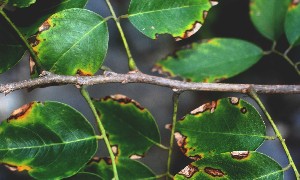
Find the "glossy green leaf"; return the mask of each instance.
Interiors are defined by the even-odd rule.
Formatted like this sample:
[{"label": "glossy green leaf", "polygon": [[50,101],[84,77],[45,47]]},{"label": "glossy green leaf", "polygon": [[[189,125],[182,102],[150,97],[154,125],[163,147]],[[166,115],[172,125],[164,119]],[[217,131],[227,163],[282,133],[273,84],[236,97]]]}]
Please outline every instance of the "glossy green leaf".
[{"label": "glossy green leaf", "polygon": [[177,180],[199,179],[203,180],[208,179],[245,179],[276,180],[282,180],[284,175],[282,174],[284,173],[282,168],[279,164],[269,157],[260,153],[256,152],[237,152],[226,153],[207,158],[194,162],[187,166],[176,175],[174,179]]},{"label": "glossy green leaf", "polygon": [[53,14],[60,11],[67,9],[74,8],[82,8],[86,5],[87,1],[88,0],[37,0],[37,2],[29,7],[27,8],[16,9],[15,11],[11,12],[7,12],[9,16],[12,20],[18,27],[23,34],[27,37],[29,37],[37,32],[38,32],[38,28],[42,25],[43,22]]},{"label": "glossy green leaf", "polygon": [[[116,164],[119,176],[121,180],[134,179],[148,179],[146,180],[156,179],[154,173],[147,167],[143,164],[137,161],[126,158],[118,158],[116,162]],[[114,177],[111,163],[111,159],[105,158],[102,158],[95,160],[88,165],[85,169],[85,171],[91,172],[101,176],[104,179],[113,179],[113,176]]]},{"label": "glossy green leaf", "polygon": [[170,34],[178,40],[189,37],[197,32],[200,28],[204,22],[204,19],[212,5],[211,4],[210,0],[150,0],[131,0],[129,11],[129,19],[132,24],[141,32],[152,39],[156,39],[158,34]]},{"label": "glossy green leaf", "polygon": [[36,37],[36,41],[32,44],[33,48],[40,60],[39,65],[40,63],[42,69],[58,74],[71,75],[79,74],[80,75],[92,75],[98,71],[104,60],[108,47],[108,38],[109,36],[106,22],[102,17],[97,14],[87,10],[74,8],[61,11],[53,15],[48,19],[43,24],[39,29],[39,33]]},{"label": "glossy green leaf", "polygon": [[22,45],[15,35],[11,33],[12,29],[6,24],[2,17],[0,17],[0,73],[2,73],[8,70],[14,66],[21,59],[24,54],[26,50]]},{"label": "glossy green leaf", "polygon": [[68,178],[68,180],[104,180],[103,178],[96,174],[92,173],[84,172],[79,172],[81,173],[78,173],[74,176],[70,177],[72,178]]},{"label": "glossy green leaf", "polygon": [[271,40],[276,40],[282,35],[284,27],[284,21],[288,7],[289,4],[291,0],[251,0],[250,3],[250,16],[252,21],[256,28],[262,35]]},{"label": "glossy green leaf", "polygon": [[46,102],[42,103],[36,102],[32,102],[14,111],[7,121],[3,121],[0,126],[0,162],[13,167],[20,171],[27,170],[30,175],[37,179],[57,179],[72,176],[84,166],[92,157],[96,153],[97,147],[97,141],[93,128],[90,124],[79,112],[67,105],[56,102]]},{"label": "glossy green leaf", "polygon": [[16,7],[23,8],[27,7],[35,3],[37,1],[35,0],[8,0],[8,4]]},{"label": "glossy green leaf", "polygon": [[163,60],[157,62],[153,70],[158,72],[164,74],[168,75],[172,77],[178,76],[188,81],[201,82],[214,82],[226,79],[234,76],[246,70],[256,63],[263,55],[263,50],[251,43],[244,41],[236,39],[222,38],[215,38],[205,42],[199,43],[194,43],[189,47],[185,49],[178,51],[174,56],[170,56]]},{"label": "glossy green leaf", "polygon": [[225,98],[210,103],[206,103],[185,116],[182,120],[177,122],[175,132],[176,130],[175,136],[178,145],[186,156],[190,157],[193,159],[197,159],[225,152],[238,151],[247,151],[256,150],[263,142],[265,138],[265,125],[261,117],[254,107],[243,100],[236,98]]},{"label": "glossy green leaf", "polygon": [[300,45],[300,17],[300,7],[299,2],[297,3],[291,3],[285,20],[285,29],[286,35],[288,40],[291,45]]},{"label": "glossy green leaf", "polygon": [[122,95],[115,95],[99,100],[94,100],[93,102],[96,108],[108,134],[110,143],[115,154],[120,157],[129,157],[135,159],[142,157],[149,148],[154,145],[160,143],[160,136],[157,125],[153,117],[150,112],[146,109],[142,107],[136,102]]}]

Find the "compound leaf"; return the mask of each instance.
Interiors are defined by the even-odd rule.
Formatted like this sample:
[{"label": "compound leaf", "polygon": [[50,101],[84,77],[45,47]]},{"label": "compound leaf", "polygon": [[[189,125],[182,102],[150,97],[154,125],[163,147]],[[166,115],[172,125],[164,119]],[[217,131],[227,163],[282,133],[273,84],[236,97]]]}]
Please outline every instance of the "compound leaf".
[{"label": "compound leaf", "polygon": [[187,48],[176,52],[175,56],[170,56],[165,59],[160,61],[155,64],[153,71],[157,71],[160,73],[168,75],[172,77],[178,76],[188,81],[201,82],[215,82],[223,80],[234,76],[246,70],[256,63],[263,56],[263,52],[260,48],[253,44],[242,40],[225,38],[215,38],[205,42],[199,43],[194,43]]},{"label": "compound leaf", "polygon": [[285,30],[287,38],[290,44],[295,46],[300,44],[300,17],[300,7],[299,3],[294,2],[290,4],[287,15],[285,21]]},{"label": "compound leaf", "polygon": [[96,153],[97,147],[97,140],[93,128],[90,124],[79,112],[67,105],[56,102],[46,102],[42,103],[36,102],[32,102],[14,111],[7,121],[3,121],[0,126],[0,163],[6,164],[19,171],[27,170],[30,175],[37,179],[56,179],[68,177],[77,173],[92,157]]},{"label": "compound leaf", "polygon": [[132,24],[141,32],[152,39],[156,39],[158,34],[170,34],[178,40],[186,38],[192,35],[198,31],[202,25],[207,14],[212,5],[210,0],[150,0],[131,0],[129,11],[129,19]]},{"label": "compound leaf", "polygon": [[247,151],[256,150],[263,142],[265,138],[265,125],[261,117],[254,107],[243,100],[236,98],[225,98],[210,103],[206,103],[185,116],[182,120],[177,122],[175,132],[176,130],[175,137],[178,145],[185,155],[193,159],[197,159],[225,152],[238,151]]},{"label": "compound leaf", "polygon": [[282,35],[284,27],[284,21],[289,4],[291,0],[251,0],[250,3],[250,16],[252,21],[256,28],[262,35],[271,40],[276,40]]},{"label": "compound leaf", "polygon": [[110,143],[115,154],[120,157],[129,157],[135,159],[141,158],[150,147],[156,144],[158,145],[160,142],[160,136],[157,125],[153,117],[150,112],[146,109],[142,107],[135,101],[125,96],[121,95],[116,95],[108,97],[99,100],[94,100],[93,102],[96,108],[108,134]]},{"label": "compound leaf", "polygon": [[109,36],[106,21],[99,15],[88,10],[82,9],[74,8],[61,11],[53,15],[43,23],[43,25],[39,28],[39,32],[36,37],[36,41],[32,45],[33,48],[40,60],[38,63],[42,69],[58,74],[71,75],[79,74],[80,75],[92,75],[98,71],[104,60],[108,47],[108,38]]},{"label": "compound leaf", "polygon": [[29,37],[37,32],[38,32],[38,28],[42,25],[43,22],[53,14],[60,11],[67,9],[74,8],[82,8],[86,5],[87,1],[88,0],[38,0],[36,3],[27,8],[19,8],[12,12],[7,12],[9,16],[15,24],[23,34],[24,36]]},{"label": "compound leaf", "polygon": [[269,157],[263,154],[256,152],[242,152],[236,151],[229,153],[225,153],[211,157],[202,159],[195,162],[187,166],[176,175],[174,179],[176,180],[201,179],[254,179],[267,180],[271,179],[282,180],[284,175],[284,171],[279,164]]},{"label": "compound leaf", "polygon": [[[119,176],[122,179],[150,179],[156,179],[154,174],[148,167],[141,163],[137,161],[126,158],[124,158],[118,157],[116,163],[117,168]],[[84,171],[91,172],[103,177],[103,179],[113,179],[114,177],[111,163],[111,159],[105,158],[101,158],[99,159],[95,159],[86,167]]]}]

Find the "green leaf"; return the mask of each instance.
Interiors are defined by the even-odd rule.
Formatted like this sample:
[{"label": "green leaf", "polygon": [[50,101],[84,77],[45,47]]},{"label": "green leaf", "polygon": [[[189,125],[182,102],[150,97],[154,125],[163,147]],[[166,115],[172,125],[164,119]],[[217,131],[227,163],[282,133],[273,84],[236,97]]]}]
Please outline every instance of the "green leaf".
[{"label": "green leaf", "polygon": [[[119,158],[121,157],[117,158],[116,164],[119,176],[121,180],[124,179],[124,180],[131,179],[145,179],[149,180],[152,179],[156,179],[154,174],[148,167],[141,163],[137,161],[126,158]],[[102,158],[95,160],[88,165],[85,169],[85,171],[91,172],[99,175],[105,179],[113,179],[113,176],[114,177],[111,163],[111,159],[105,158]]]},{"label": "green leaf", "polygon": [[156,39],[158,34],[170,34],[178,40],[180,40],[189,37],[197,32],[200,28],[204,22],[205,17],[207,13],[212,6],[210,0],[150,0],[131,0],[129,11],[129,19],[132,24],[141,32],[152,39]]},{"label": "green leaf", "polygon": [[269,157],[263,154],[256,152],[241,152],[237,151],[229,153],[225,153],[211,157],[202,159],[191,164],[187,166],[176,175],[174,179],[176,180],[191,179],[254,179],[267,180],[274,179],[278,180],[283,179],[283,175],[284,177],[282,166],[281,168],[279,164]]},{"label": "green leaf", "polygon": [[256,28],[262,35],[271,40],[276,40],[282,35],[284,27],[284,21],[288,7],[289,4],[291,0],[251,0],[250,3],[250,16],[252,21]]},{"label": "green leaf", "polygon": [[136,102],[122,95],[115,95],[113,96],[107,97],[100,100],[94,100],[93,102],[97,110],[107,132],[109,136],[109,140],[113,150],[116,156],[123,157],[129,157],[135,159],[142,157],[149,148],[154,145],[159,145],[160,141],[160,136],[157,125],[153,117],[150,112],[146,109],[142,107]]},{"label": "green leaf", "polygon": [[53,14],[60,11],[67,9],[74,8],[82,8],[86,5],[87,1],[88,0],[38,0],[36,3],[27,8],[17,9],[15,11],[11,12],[8,11],[9,16],[12,20],[18,27],[20,30],[27,38],[36,33],[43,22]]},{"label": "green leaf", "polygon": [[108,47],[108,42],[109,36],[106,22],[102,17],[97,14],[87,10],[74,8],[61,11],[53,15],[46,21],[43,24],[39,29],[39,33],[36,37],[36,41],[31,45],[41,61],[37,64],[40,64],[42,69],[58,74],[71,75],[79,74],[82,75],[92,75],[98,71],[104,60]]},{"label": "green leaf", "polygon": [[295,46],[300,45],[300,17],[300,7],[299,2],[297,3],[291,3],[289,7],[287,15],[285,21],[285,30],[287,38],[290,44]]},{"label": "green leaf", "polygon": [[16,64],[17,64],[24,54],[26,50],[22,45],[21,43],[13,33],[12,35],[13,30],[6,24],[4,19],[0,16],[0,73],[2,73],[8,70],[14,66]]},{"label": "green leaf", "polygon": [[96,174],[92,173],[84,172],[79,172],[81,173],[78,173],[74,176],[70,177],[72,178],[67,178],[70,180],[84,180],[82,179],[87,180],[104,180],[103,178]]},{"label": "green leaf", "polygon": [[35,3],[37,1],[35,0],[8,0],[8,4],[16,7],[23,8],[30,6],[30,5]]},{"label": "green leaf", "polygon": [[265,138],[265,125],[261,117],[254,107],[243,100],[236,98],[225,98],[210,103],[206,103],[185,116],[182,120],[177,122],[175,132],[176,130],[175,137],[178,145],[184,153],[187,156],[193,159],[197,159],[225,152],[238,151],[249,151],[256,150],[263,142]]},{"label": "green leaf", "polygon": [[97,147],[97,140],[93,128],[90,124],[79,112],[67,105],[56,102],[46,102],[42,103],[36,102],[32,102],[14,111],[7,121],[3,121],[0,126],[0,162],[13,167],[20,171],[27,170],[30,175],[37,179],[56,179],[68,177],[73,175],[83,167],[92,157],[96,153]]},{"label": "green leaf", "polygon": [[187,48],[179,51],[173,56],[169,56],[164,60],[157,62],[153,70],[163,74],[166,74],[172,77],[178,76],[188,81],[201,82],[214,82],[226,79],[234,76],[246,70],[256,63],[263,55],[263,50],[251,43],[244,41],[236,39],[222,38],[216,38],[200,43],[194,43]]}]

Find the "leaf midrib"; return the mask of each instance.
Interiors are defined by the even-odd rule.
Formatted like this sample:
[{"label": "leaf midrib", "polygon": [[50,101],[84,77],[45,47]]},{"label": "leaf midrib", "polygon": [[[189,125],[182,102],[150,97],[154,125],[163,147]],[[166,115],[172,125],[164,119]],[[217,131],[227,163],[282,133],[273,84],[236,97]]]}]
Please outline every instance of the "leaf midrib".
[{"label": "leaf midrib", "polygon": [[19,150],[30,149],[34,149],[48,147],[63,145],[71,144],[73,143],[77,143],[83,141],[87,141],[95,139],[97,139],[97,137],[96,136],[92,136],[92,137],[80,139],[75,140],[66,142],[54,143],[47,144],[36,146],[19,147],[14,148],[0,149],[0,151],[10,151]]},{"label": "leaf midrib", "polygon": [[79,39],[69,48],[68,49],[67,51],[63,53],[61,57],[56,61],[50,69],[49,71],[52,71],[53,69],[58,63],[61,59],[63,59],[64,56],[74,47],[80,42],[88,35],[101,25],[105,22],[107,22],[102,19],[102,21],[101,22],[97,24],[87,32]]},{"label": "leaf midrib", "polygon": [[129,18],[130,17],[141,15],[147,14],[160,12],[164,11],[168,11],[180,9],[190,8],[195,7],[199,7],[204,5],[202,3],[201,5],[197,5],[185,6],[170,8],[166,9],[161,9],[149,11],[142,12],[131,14],[129,14]]},{"label": "leaf midrib", "polygon": [[214,134],[224,135],[239,136],[244,136],[257,137],[266,138],[266,136],[257,135],[253,134],[240,134],[236,133],[236,134],[224,132],[214,132],[210,131],[212,132],[205,131],[201,131],[188,129],[184,128],[180,128],[180,130],[183,130],[193,132],[201,133]]}]

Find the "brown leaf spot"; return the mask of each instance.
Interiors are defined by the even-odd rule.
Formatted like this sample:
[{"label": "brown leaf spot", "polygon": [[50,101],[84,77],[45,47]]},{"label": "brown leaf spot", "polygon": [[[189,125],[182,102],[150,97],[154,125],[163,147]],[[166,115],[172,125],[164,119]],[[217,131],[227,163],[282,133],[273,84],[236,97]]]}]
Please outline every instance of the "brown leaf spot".
[{"label": "brown leaf spot", "polygon": [[131,159],[135,160],[143,158],[143,156],[135,154],[133,155],[131,155],[130,158]]},{"label": "brown leaf spot", "polygon": [[19,171],[20,172],[25,170],[28,171],[32,169],[31,167],[25,165],[23,166],[16,166],[8,164],[4,164],[6,168],[7,167],[10,171]]},{"label": "brown leaf spot", "polygon": [[117,95],[112,95],[104,98],[104,100],[106,100],[111,99],[120,103],[127,104],[131,103],[135,105],[135,106],[141,110],[142,110],[146,109],[139,104],[139,103],[132,99],[127,97],[127,96],[119,94],[115,94]]},{"label": "brown leaf spot", "polygon": [[239,110],[244,114],[248,113],[247,112],[247,108],[245,107],[243,107]]},{"label": "brown leaf spot", "polygon": [[34,53],[37,53],[35,49],[34,47],[36,47],[40,42],[40,40],[35,37],[37,36],[34,36],[28,40],[30,43],[30,44],[34,49],[32,49],[36,52]]},{"label": "brown leaf spot", "polygon": [[112,163],[111,158],[105,157],[99,158],[101,157],[93,157],[92,160],[87,164],[90,164],[94,162],[98,163],[103,160],[107,165],[112,165]]},{"label": "brown leaf spot", "polygon": [[78,69],[76,73],[77,75],[82,76],[91,76],[93,75],[89,72],[83,71],[85,70]]},{"label": "brown leaf spot", "polygon": [[206,110],[210,110],[211,114],[212,113],[215,111],[217,104],[217,102],[215,101],[210,102],[212,103],[207,103],[202,105],[189,113],[192,115],[194,115],[205,112]]},{"label": "brown leaf spot", "polygon": [[232,159],[233,158],[239,160],[247,158],[249,155],[249,151],[235,151],[231,152]]},{"label": "brown leaf spot", "polygon": [[30,55],[29,59],[30,69],[30,75],[33,75],[35,73],[36,63],[32,57]]},{"label": "brown leaf spot", "polygon": [[208,14],[208,11],[203,11],[203,19],[206,19]]},{"label": "brown leaf spot", "polygon": [[196,21],[192,26],[192,28],[188,30],[187,29],[181,37],[175,37],[175,40],[178,41],[179,41],[186,38],[190,37],[200,30],[200,29],[202,26],[202,24],[200,22]]},{"label": "brown leaf spot", "polygon": [[[190,156],[189,158],[196,161],[201,159],[203,158],[199,155],[194,155],[196,156]],[[193,151],[195,150],[194,148]]]},{"label": "brown leaf spot", "polygon": [[165,129],[170,130],[172,130],[172,124],[166,124],[165,127]]},{"label": "brown leaf spot", "polygon": [[238,105],[240,100],[240,99],[236,97],[233,97],[229,98],[230,103],[234,105]]},{"label": "brown leaf spot", "polygon": [[210,167],[206,167],[205,169],[204,167],[204,171],[208,174],[214,177],[223,177],[225,175],[221,170],[212,168]]},{"label": "brown leaf spot", "polygon": [[180,148],[180,150],[184,153],[188,152],[186,151],[188,150],[184,148],[186,147],[184,147],[186,143],[186,137],[181,134],[182,133],[176,132],[175,131],[174,135],[177,143]]},{"label": "brown leaf spot", "polygon": [[111,147],[112,151],[116,157],[118,154],[118,147],[119,146],[115,145]]},{"label": "brown leaf spot", "polygon": [[211,5],[214,6],[218,5],[219,2],[216,0],[210,0]]},{"label": "brown leaf spot", "polygon": [[39,28],[38,30],[39,32],[40,33],[49,29],[51,26],[49,22],[49,20],[46,20]]},{"label": "brown leaf spot", "polygon": [[31,110],[33,104],[35,103],[33,102],[30,103],[25,105],[24,105],[18,109],[14,110],[8,119],[8,121],[9,123],[9,120],[14,119],[18,120],[26,116],[26,113],[27,115],[29,111],[30,113],[30,108]]},{"label": "brown leaf spot", "polygon": [[172,77],[172,74],[170,72],[166,71],[161,67],[163,66],[158,65],[154,65],[153,69],[152,67],[152,72],[158,72],[158,74],[164,75],[168,77]]},{"label": "brown leaf spot", "polygon": [[300,0],[293,0],[292,3],[294,5],[298,5],[300,2]]},{"label": "brown leaf spot", "polygon": [[191,178],[195,173],[199,171],[197,167],[192,165],[189,165],[187,166],[178,173],[181,175],[183,175],[187,178]]}]

